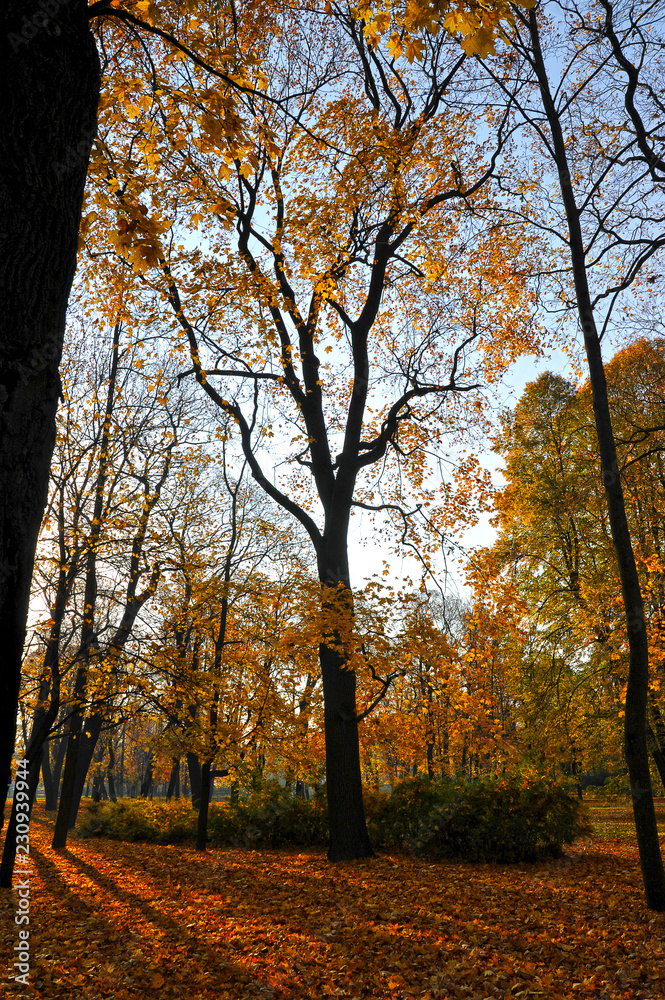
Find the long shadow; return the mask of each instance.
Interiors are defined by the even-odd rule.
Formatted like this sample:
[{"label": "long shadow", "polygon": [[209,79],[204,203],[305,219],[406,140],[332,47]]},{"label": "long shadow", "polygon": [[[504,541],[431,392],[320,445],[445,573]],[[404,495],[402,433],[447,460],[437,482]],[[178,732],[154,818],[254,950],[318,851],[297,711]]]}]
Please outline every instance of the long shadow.
[{"label": "long shadow", "polygon": [[[547,928],[531,927],[523,934],[519,927],[495,927],[483,917],[484,903],[505,891],[510,895],[524,879],[525,869],[514,869],[514,887],[494,888],[496,866],[470,867],[463,902],[456,899],[455,885],[446,886],[446,866],[427,866],[438,870],[428,878],[441,879],[440,891],[417,898],[423,877],[408,866],[393,874],[394,865],[387,859],[330,867],[322,855],[306,852],[302,862],[290,852],[267,851],[259,858],[233,851],[214,850],[202,856],[191,849],[170,848],[157,852],[137,843],[134,855],[114,855],[113,841],[87,841],[86,850],[94,857],[91,864],[67,850],[61,855],[93,884],[124,905],[123,919],[116,924],[104,920],[104,927],[123,936],[116,949],[137,941],[130,928],[119,925],[139,916],[165,933],[169,940],[183,945],[183,951],[166,956],[166,965],[185,974],[193,961],[210,973],[210,987],[227,983],[241,997],[278,995],[283,991],[249,970],[252,965],[234,961],[205,940],[228,917],[238,924],[247,919],[247,940],[268,944],[289,997],[304,996],[298,974],[299,948],[313,949],[326,972],[314,973],[310,965],[305,974],[309,993],[315,993],[319,976],[345,989],[344,969],[361,973],[420,966],[433,971],[443,962],[466,960],[464,920],[480,916],[470,933],[480,937],[478,962],[496,952],[512,952],[513,942],[521,950],[550,941]],[[562,879],[565,885],[582,859],[564,858],[527,867],[529,876],[539,883],[528,888],[539,897],[538,910],[560,889],[551,883]],[[186,926],[187,913],[174,917],[159,907],[179,904],[177,882],[187,880],[187,893],[194,889],[203,919],[195,930]],[[35,850],[46,876],[57,879],[67,899],[100,922],[103,915],[67,884],[49,858]],[[372,889],[384,877],[391,883],[385,896],[395,902],[395,912],[373,896]],[[94,859],[122,866],[113,878],[95,866]],[[188,1000],[198,1000],[200,994],[184,982],[181,991]],[[381,981],[374,996],[396,995]],[[144,895],[130,888],[133,879],[147,886]],[[550,961],[540,954],[532,959],[538,969]],[[163,965],[157,970],[168,975]]]},{"label": "long shadow", "polygon": [[[369,956],[382,976],[394,968],[423,963],[418,950],[424,938],[437,938],[454,928],[454,917],[443,927],[439,913],[436,928],[425,927],[423,920],[417,929],[409,912],[399,914],[377,913],[378,907],[355,880],[364,866],[339,867],[332,873],[324,857],[312,859],[320,862],[320,872],[295,870],[289,875],[280,864],[279,875],[262,865],[252,868],[252,853],[239,857],[236,852],[213,851],[203,856],[190,853],[181,860],[175,877],[183,879],[183,864],[190,864],[193,877],[188,883],[196,888],[200,896],[222,896],[222,909],[237,922],[248,919],[248,938],[254,938],[257,948],[266,944],[275,955],[275,971],[284,977],[288,995],[311,995],[324,981],[348,989],[348,976],[366,970]],[[182,924],[160,913],[155,917],[155,906],[118,885],[94,866],[66,852],[72,863],[93,881],[172,933],[181,933]],[[127,881],[131,881],[133,869],[143,881],[153,881],[161,895],[166,896],[176,888],[168,879],[168,863],[150,853],[143,867],[140,855],[134,858],[127,872]],[[310,956],[317,954],[320,972],[307,968],[307,993],[299,992],[298,974],[303,946]],[[104,858],[108,844],[88,845],[88,849],[96,850]],[[400,935],[399,923],[410,923],[409,937]],[[428,955],[433,970],[437,960]],[[403,900],[407,911],[412,900]],[[249,996],[246,987],[241,995]]]},{"label": "long shadow", "polygon": [[[169,940],[177,943],[177,952],[160,951],[158,961],[146,961],[146,967],[153,972],[168,975],[170,968],[183,974],[182,990],[189,1000],[198,1000],[186,980],[185,950],[208,973],[211,984],[216,980],[219,986],[227,981],[229,989],[243,982],[243,995],[257,994],[266,997],[274,995],[274,990],[265,980],[248,971],[244,965],[224,957],[193,930],[166,914],[140,895],[120,886],[113,880],[66,849],[58,853],[100,888],[126,906],[125,919],[115,922],[104,915],[102,911],[87,901],[84,895],[71,887],[51,859],[38,849],[33,848],[36,867],[53,892],[72,910],[84,917],[93,917],[97,927],[107,929],[114,955],[131,945],[136,946],[136,935],[126,923],[139,915],[166,934]],[[114,993],[114,986],[109,982],[109,994]],[[150,942],[145,942],[146,947],[154,947]],[[95,938],[103,938],[104,934],[96,934]]]}]

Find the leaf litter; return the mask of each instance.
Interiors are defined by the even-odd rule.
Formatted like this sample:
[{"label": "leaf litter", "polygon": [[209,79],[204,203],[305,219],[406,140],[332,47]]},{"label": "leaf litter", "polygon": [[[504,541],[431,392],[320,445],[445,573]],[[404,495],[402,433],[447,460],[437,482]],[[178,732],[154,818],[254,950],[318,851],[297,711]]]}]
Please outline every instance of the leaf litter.
[{"label": "leaf litter", "polygon": [[[619,835],[577,842],[562,858],[534,865],[504,866],[429,861],[395,854],[334,866],[320,852],[212,850],[203,854],[188,847],[73,839],[66,851],[51,851],[52,822],[39,806],[31,821],[30,940],[30,987],[12,983],[11,957],[2,972],[4,996],[102,1000],[162,997],[166,1000],[308,1000],[312,997],[443,1000],[541,997],[550,1000],[591,997],[601,1000],[661,998],[665,993],[665,915],[646,910],[636,846],[631,838]],[[0,896],[3,954],[11,956],[18,937],[15,889]]]}]

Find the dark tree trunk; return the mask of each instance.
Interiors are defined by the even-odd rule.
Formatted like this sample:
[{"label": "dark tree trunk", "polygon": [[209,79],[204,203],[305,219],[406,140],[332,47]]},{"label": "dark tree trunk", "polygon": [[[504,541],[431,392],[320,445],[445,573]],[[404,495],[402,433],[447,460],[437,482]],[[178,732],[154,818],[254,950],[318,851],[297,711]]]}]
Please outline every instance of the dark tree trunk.
[{"label": "dark tree trunk", "polygon": [[610,528],[620,576],[629,647],[629,659],[624,730],[626,763],[629,770],[634,817],[647,906],[656,911],[665,911],[665,878],[652,792],[647,743],[647,705],[649,670],[648,640],[643,600],[625,507],[622,483],[617,456],[600,341],[587,277],[585,247],[561,122],[550,88],[545,61],[541,50],[537,11],[533,9],[528,14],[534,62],[544,108],[552,136],[552,145],[567,222],[570,254],[579,320],[584,338],[592,395],[593,407]]},{"label": "dark tree trunk", "polygon": [[115,753],[113,745],[113,739],[110,735],[108,740],[109,762],[107,772],[107,776],[109,788],[109,797],[112,802],[116,802],[117,800],[114,777],[115,763]]},{"label": "dark tree trunk", "polygon": [[201,765],[197,755],[191,752],[187,752],[187,763],[191,793],[191,797],[192,807],[198,810],[201,802],[201,790],[202,784]]},{"label": "dark tree trunk", "polygon": [[344,668],[344,662],[337,651],[322,644],[320,648],[320,661],[323,681],[326,760],[326,784],[328,805],[330,840],[328,855],[330,861],[349,860],[373,855],[367,831],[363,806],[358,729],[356,714],[356,678],[354,672]]},{"label": "dark tree trunk", "polygon": [[650,746],[650,752],[656,764],[664,791],[665,791],[665,722],[655,697],[651,695],[649,705],[649,713],[652,724],[648,727],[648,731],[653,741]]},{"label": "dark tree trunk", "polygon": [[63,764],[65,759],[68,741],[68,737],[66,733],[58,740],[55,756],[53,771],[53,782],[54,796],[53,809],[57,809],[57,807],[60,791],[60,783]]},{"label": "dark tree trunk", "polygon": [[107,774],[109,788],[108,792],[110,800],[115,803],[117,800],[117,795],[116,791],[113,771],[109,768]]},{"label": "dark tree trunk", "polygon": [[108,801],[108,795],[101,771],[94,774],[92,792],[93,801],[97,802],[102,801]]},{"label": "dark tree trunk", "polygon": [[87,695],[88,673],[94,657],[98,651],[98,639],[95,624],[96,605],[98,592],[97,565],[97,549],[102,525],[106,484],[109,470],[109,442],[111,431],[111,418],[114,407],[119,355],[120,324],[116,323],[113,335],[113,346],[104,413],[105,417],[101,436],[94,490],[94,503],[90,534],[86,541],[84,598],[80,645],[76,658],[78,662],[73,691],[73,707],[69,725],[69,736],[60,802],[52,846],[56,849],[65,848],[68,830],[74,826],[80,799],[77,793],[77,780],[79,776],[79,757],[83,768],[86,760],[86,742],[95,744],[96,740],[83,729],[83,714]]},{"label": "dark tree trunk", "polygon": [[45,810],[54,810],[57,806],[57,798],[53,778],[53,774],[50,761],[49,743],[45,743],[42,759],[42,779],[44,787],[45,805]]},{"label": "dark tree trunk", "polygon": [[196,851],[205,851],[207,844],[207,835],[211,782],[211,761],[204,761],[201,767],[201,791],[198,817],[196,847]]},{"label": "dark tree trunk", "polygon": [[648,726],[647,733],[648,747],[655,764],[657,768],[663,790],[665,791],[665,754],[651,726]]},{"label": "dark tree trunk", "polygon": [[309,797],[307,786],[301,779],[297,779],[295,786],[295,797],[300,798],[307,800]]},{"label": "dark tree trunk", "polygon": [[91,764],[97,748],[102,726],[102,714],[96,713],[86,719],[82,731],[77,757],[75,778],[70,817],[70,829],[74,826]]},{"label": "dark tree trunk", "polygon": [[426,754],[427,772],[429,779],[434,779],[435,774],[434,767],[434,743],[428,740],[426,747]]},{"label": "dark tree trunk", "polygon": [[176,799],[180,797],[180,759],[174,757],[172,769],[169,780],[166,796],[167,800],[172,799],[175,795]]},{"label": "dark tree trunk", "polygon": [[[17,799],[15,794],[13,799],[0,868],[0,887],[5,888],[11,888],[16,853]],[[29,819],[32,810],[39,781],[39,776],[41,764],[40,753],[29,764],[28,769]],[[25,813],[21,811],[21,819],[25,820]]]},{"label": "dark tree trunk", "polygon": [[0,632],[3,650],[0,666],[0,802],[4,808],[11,771],[22,656],[35,547],[46,500],[51,457],[55,439],[55,415],[61,388],[58,374],[68,298],[75,269],[80,214],[90,152],[95,132],[100,76],[96,46],[89,28],[86,0],[72,0],[65,4],[45,4],[36,0],[5,0],[0,11],[0,116],[3,150],[0,165],[0,290],[3,303],[0,334]]},{"label": "dark tree trunk", "polygon": [[140,789],[140,796],[144,798],[150,796],[153,782],[153,753],[150,751],[147,764],[147,768]]},{"label": "dark tree trunk", "polygon": [[126,724],[123,723],[122,732],[119,779],[119,790],[122,797],[126,794],[125,771],[125,752],[126,730]]},{"label": "dark tree trunk", "polygon": [[[72,815],[75,791],[75,784],[81,733],[82,713],[80,707],[75,707],[70,717],[67,744],[67,749],[58,811],[52,844],[52,849],[60,849],[66,847],[67,832],[75,824],[76,812]],[[77,668],[73,694],[74,702],[80,704],[85,692],[87,680],[87,664]]]},{"label": "dark tree trunk", "polygon": [[[28,779],[30,798],[30,810],[35,798],[44,756],[48,751],[47,738],[59,709],[59,675],[56,669],[54,673],[54,684],[48,709],[41,702],[35,710],[30,738],[27,742],[26,757],[28,761]],[[17,802],[14,796],[9,827],[5,841],[0,869],[0,886],[9,888],[11,884],[16,852],[15,830],[16,822],[15,807]],[[48,684],[43,682],[40,689],[42,696],[48,689]]]}]

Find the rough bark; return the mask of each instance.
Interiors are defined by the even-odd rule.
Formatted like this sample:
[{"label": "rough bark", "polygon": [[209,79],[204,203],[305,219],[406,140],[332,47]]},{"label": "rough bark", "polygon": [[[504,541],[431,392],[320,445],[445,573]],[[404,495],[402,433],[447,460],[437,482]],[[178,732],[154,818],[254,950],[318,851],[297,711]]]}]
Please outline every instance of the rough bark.
[{"label": "rough bark", "polygon": [[335,650],[322,644],[320,652],[324,697],[324,714],[326,761],[326,784],[328,805],[330,840],[328,855],[329,860],[336,861],[367,857],[373,854],[367,831],[363,805],[358,730],[355,699],[356,681],[354,672],[344,668],[344,661]]},{"label": "rough bark", "polygon": [[5,0],[0,13],[0,118],[4,152],[0,160],[0,287],[3,303],[0,333],[0,633],[3,637],[0,670],[0,779],[3,813],[11,771],[22,656],[35,547],[46,500],[51,456],[55,439],[55,414],[61,389],[58,370],[61,355],[67,303],[76,264],[77,239],[88,161],[95,130],[100,81],[99,61],[83,0],[46,4],[31,0]]}]

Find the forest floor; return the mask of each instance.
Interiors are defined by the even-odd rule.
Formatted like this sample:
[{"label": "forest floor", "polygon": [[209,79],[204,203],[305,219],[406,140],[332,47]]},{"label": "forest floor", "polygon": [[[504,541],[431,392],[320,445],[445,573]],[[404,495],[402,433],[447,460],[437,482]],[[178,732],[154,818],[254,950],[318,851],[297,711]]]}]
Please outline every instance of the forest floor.
[{"label": "forest floor", "polygon": [[[105,839],[71,839],[67,850],[54,853],[50,847],[53,819],[39,804],[31,822],[30,905],[30,971],[27,989],[11,981],[14,947],[18,942],[17,889],[0,891],[1,996],[62,1000],[129,1000],[160,997],[166,1000],[306,1000],[331,997],[385,1000],[451,998],[657,998],[665,997],[665,915],[646,910],[630,809],[623,801],[610,806],[591,805],[596,835],[567,849],[563,858],[536,864],[511,866],[427,861],[383,852],[374,860],[331,866],[320,850],[246,852],[222,849],[200,854],[190,847],[122,843]],[[665,830],[665,802],[659,801],[659,821]]]}]

